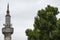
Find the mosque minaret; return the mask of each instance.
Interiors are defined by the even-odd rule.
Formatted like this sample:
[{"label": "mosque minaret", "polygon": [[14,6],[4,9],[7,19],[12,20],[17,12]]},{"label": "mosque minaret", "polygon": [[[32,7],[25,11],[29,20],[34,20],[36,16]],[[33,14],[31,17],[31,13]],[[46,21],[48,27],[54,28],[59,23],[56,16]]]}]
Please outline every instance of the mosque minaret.
[{"label": "mosque minaret", "polygon": [[2,28],[2,34],[4,34],[4,40],[11,40],[11,36],[13,33],[13,28],[11,26],[11,18],[9,10],[9,3],[7,6],[7,9],[5,17],[5,24],[2,25],[6,26]]}]

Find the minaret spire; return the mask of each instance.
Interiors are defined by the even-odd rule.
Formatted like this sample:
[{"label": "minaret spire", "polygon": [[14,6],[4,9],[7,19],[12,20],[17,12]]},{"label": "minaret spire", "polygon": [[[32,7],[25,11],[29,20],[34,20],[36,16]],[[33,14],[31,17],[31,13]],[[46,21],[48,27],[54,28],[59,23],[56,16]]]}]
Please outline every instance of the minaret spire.
[{"label": "minaret spire", "polygon": [[9,4],[8,2],[7,9],[8,11],[9,9]]},{"label": "minaret spire", "polygon": [[9,2],[7,5],[7,16],[9,13]]}]

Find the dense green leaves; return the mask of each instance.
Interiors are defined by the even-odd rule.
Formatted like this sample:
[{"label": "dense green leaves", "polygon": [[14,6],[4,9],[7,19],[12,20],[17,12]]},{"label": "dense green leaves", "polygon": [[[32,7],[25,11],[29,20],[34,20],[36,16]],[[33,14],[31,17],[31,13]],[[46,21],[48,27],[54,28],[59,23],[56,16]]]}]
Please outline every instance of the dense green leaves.
[{"label": "dense green leaves", "polygon": [[33,30],[29,29],[26,30],[26,35],[28,36],[28,40],[60,40],[60,19],[58,20],[57,21],[56,15],[59,13],[58,8],[50,6],[49,4],[45,9],[43,9],[39,10],[36,17],[35,18],[34,25],[34,29]]}]

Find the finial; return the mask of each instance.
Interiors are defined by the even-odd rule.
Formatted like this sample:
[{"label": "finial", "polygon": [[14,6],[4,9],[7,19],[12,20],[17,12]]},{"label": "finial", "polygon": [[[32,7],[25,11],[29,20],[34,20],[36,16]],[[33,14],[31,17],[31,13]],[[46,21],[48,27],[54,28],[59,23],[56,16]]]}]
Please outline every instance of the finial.
[{"label": "finial", "polygon": [[9,2],[7,5],[7,14],[9,14]]},{"label": "finial", "polygon": [[7,11],[9,11],[9,2],[7,6]]}]

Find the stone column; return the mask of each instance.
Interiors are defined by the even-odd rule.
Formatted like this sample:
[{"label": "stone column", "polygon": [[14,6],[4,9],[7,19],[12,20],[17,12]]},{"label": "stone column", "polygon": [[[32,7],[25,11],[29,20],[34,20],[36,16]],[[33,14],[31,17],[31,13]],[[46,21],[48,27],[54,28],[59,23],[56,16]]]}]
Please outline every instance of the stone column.
[{"label": "stone column", "polygon": [[11,34],[9,33],[4,35],[4,40],[11,40]]}]

